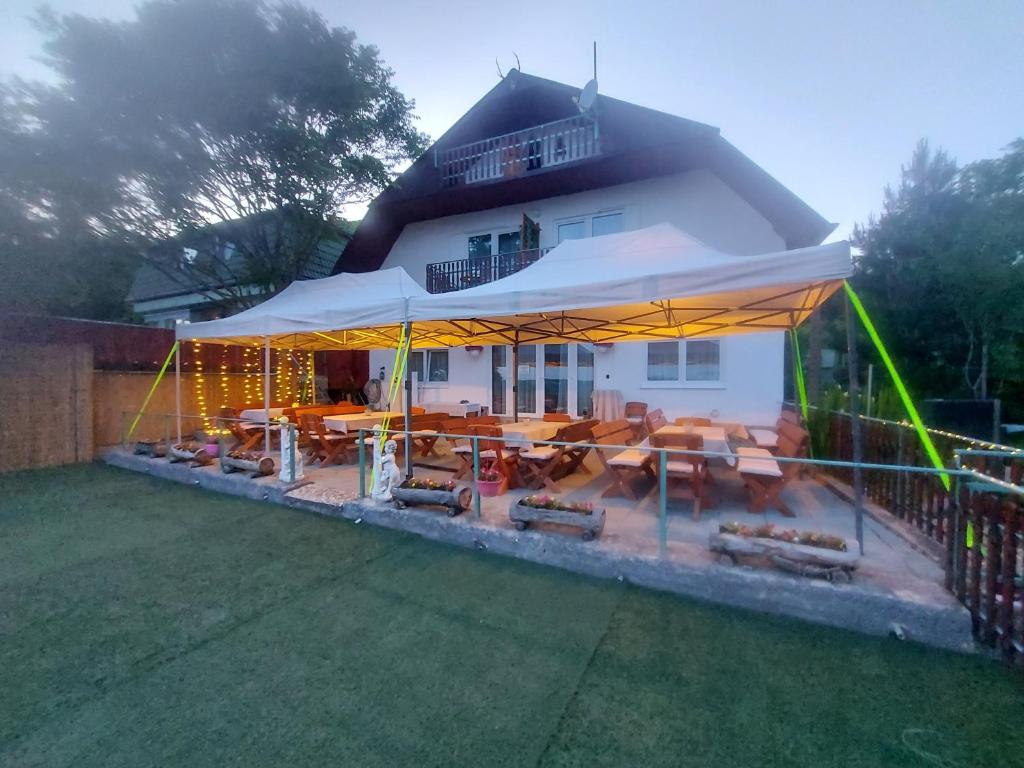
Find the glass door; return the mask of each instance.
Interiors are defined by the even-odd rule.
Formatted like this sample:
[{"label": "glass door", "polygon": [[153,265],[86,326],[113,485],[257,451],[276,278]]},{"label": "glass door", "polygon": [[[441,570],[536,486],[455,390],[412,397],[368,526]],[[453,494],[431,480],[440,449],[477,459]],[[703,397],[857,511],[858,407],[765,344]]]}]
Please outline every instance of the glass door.
[{"label": "glass door", "polygon": [[[520,346],[517,376],[518,395],[518,413],[525,418],[538,418],[547,413],[566,413],[583,419],[593,413],[592,396],[594,388],[594,347],[590,344],[546,344],[537,346],[526,345]],[[512,346],[491,346],[491,413],[512,417]]]},{"label": "glass door", "polygon": [[491,347],[492,367],[492,394],[491,413],[498,415],[508,415],[509,392],[510,386],[509,365],[510,349],[504,346],[496,345]]},{"label": "glass door", "polygon": [[588,417],[593,413],[592,395],[594,390],[594,345],[583,343],[574,344],[576,361],[575,378],[576,383],[575,414],[581,418]]},{"label": "glass door", "polygon": [[517,377],[517,402],[519,414],[534,415],[538,414],[537,405],[538,375],[537,354],[537,346],[519,346],[519,355]]},{"label": "glass door", "polygon": [[570,378],[568,344],[545,344],[544,349],[544,369],[543,376],[544,398],[544,413],[570,413],[569,402],[569,382]]}]

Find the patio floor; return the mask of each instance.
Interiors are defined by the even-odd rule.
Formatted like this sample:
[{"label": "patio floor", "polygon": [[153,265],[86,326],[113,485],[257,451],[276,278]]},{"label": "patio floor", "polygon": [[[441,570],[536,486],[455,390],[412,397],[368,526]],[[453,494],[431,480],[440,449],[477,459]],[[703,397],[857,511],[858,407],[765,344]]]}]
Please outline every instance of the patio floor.
[{"label": "patio floor", "polygon": [[[780,529],[821,532],[846,538],[850,551],[856,551],[854,508],[822,484],[810,478],[792,481],[782,495],[797,517],[787,518],[773,508],[760,515],[747,511],[747,494],[739,475],[721,461],[713,460],[711,470],[715,480],[715,505],[703,510],[699,522],[692,519],[692,502],[685,500],[670,500],[668,507],[669,557],[693,563],[717,561],[718,557],[707,549],[709,535],[722,523],[735,522],[754,526],[772,522]],[[633,554],[655,554],[658,550],[659,497],[656,485],[637,502],[619,496],[601,497],[607,485],[597,458],[591,453],[585,463],[591,475],[578,472],[560,481],[561,499],[591,503],[605,508],[607,516],[604,531],[595,545]],[[865,552],[856,579],[869,581],[893,592],[926,599],[946,596],[941,565],[868,515],[864,517]],[[293,497],[338,503],[358,497],[358,467],[353,465],[307,468],[305,478],[313,483],[291,492]],[[538,491],[515,489],[502,496],[482,499],[481,522],[492,527],[513,529],[507,513],[510,501]],[[458,461],[439,444],[440,458],[414,459],[414,474],[441,480],[449,479]],[[557,532],[553,527],[551,532],[572,535],[568,530]]]}]

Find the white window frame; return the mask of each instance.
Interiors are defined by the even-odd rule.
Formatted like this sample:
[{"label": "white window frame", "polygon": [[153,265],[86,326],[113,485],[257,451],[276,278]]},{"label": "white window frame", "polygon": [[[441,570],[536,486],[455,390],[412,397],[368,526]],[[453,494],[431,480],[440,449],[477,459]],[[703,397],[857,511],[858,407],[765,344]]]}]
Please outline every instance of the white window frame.
[{"label": "white window frame", "polygon": [[584,238],[593,237],[593,219],[618,214],[622,216],[623,226],[623,232],[628,231],[628,220],[626,208],[621,206],[591,212],[584,214],[559,218],[554,220],[553,225],[554,236],[557,246],[558,230],[561,225],[580,223],[584,223]]},{"label": "white window frame", "polygon": [[[648,353],[650,341],[644,344],[643,373],[643,381],[640,388],[649,389],[725,389],[726,371],[726,362],[725,345],[721,338],[714,337],[689,339],[676,342],[679,346],[679,380],[648,380]],[[719,360],[718,379],[714,381],[686,381],[686,344],[690,341],[717,342],[719,350]]]},{"label": "white window frame", "polygon": [[[411,350],[410,355],[414,356],[418,354],[422,355],[423,369],[425,378],[419,381],[420,386],[440,388],[448,386],[452,378],[452,359],[451,350],[447,348],[430,348],[426,349]],[[447,378],[442,381],[438,381],[430,380],[430,356],[438,352],[446,352],[448,361],[447,372]],[[410,360],[409,365],[410,373],[414,370]]]},{"label": "white window frame", "polygon": [[[499,236],[515,233],[520,233],[520,227],[515,225],[504,227],[491,228],[484,230],[471,232],[467,232],[461,239],[461,250],[462,254],[461,258],[469,259],[469,246],[468,242],[470,238],[485,236],[491,236],[491,256],[495,256],[499,254]],[[522,250],[522,242],[518,250]]]}]

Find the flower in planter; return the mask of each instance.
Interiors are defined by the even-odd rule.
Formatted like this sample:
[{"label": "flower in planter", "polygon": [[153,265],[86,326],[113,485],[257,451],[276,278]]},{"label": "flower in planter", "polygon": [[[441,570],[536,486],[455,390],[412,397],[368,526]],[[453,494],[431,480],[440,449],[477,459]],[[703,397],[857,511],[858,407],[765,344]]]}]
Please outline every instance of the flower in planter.
[{"label": "flower in planter", "polygon": [[442,481],[429,478],[422,478],[412,477],[404,482],[401,487],[412,489],[438,491],[451,491],[455,489],[456,484],[453,480]]},{"label": "flower in planter", "polygon": [[594,510],[593,504],[588,502],[572,502],[564,503],[555,497],[544,495],[532,495],[522,498],[519,503],[525,506],[543,509],[573,512],[584,514],[591,514]]},{"label": "flower in planter", "polygon": [[768,524],[752,527],[733,522],[721,524],[718,532],[753,538],[767,538],[785,542],[830,549],[838,551],[847,551],[846,540],[840,537],[818,532],[799,532],[793,529],[775,532],[773,524]]},{"label": "flower in planter", "polygon": [[478,479],[479,481],[488,482],[500,482],[503,478],[501,474],[495,471],[487,470],[479,472]]}]

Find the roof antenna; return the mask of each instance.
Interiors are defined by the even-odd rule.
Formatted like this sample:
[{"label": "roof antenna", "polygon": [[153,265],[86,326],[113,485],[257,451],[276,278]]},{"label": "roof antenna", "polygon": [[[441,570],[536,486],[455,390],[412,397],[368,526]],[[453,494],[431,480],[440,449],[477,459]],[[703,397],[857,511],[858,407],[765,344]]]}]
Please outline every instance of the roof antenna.
[{"label": "roof antenna", "polygon": [[499,78],[503,80],[505,76],[502,72],[498,60],[497,56],[495,60],[496,67],[499,77]]},{"label": "roof antenna", "polygon": [[516,62],[516,69],[521,72],[522,70],[520,61],[518,56],[516,52],[514,50],[513,53],[514,58],[515,56]]},{"label": "roof antenna", "polygon": [[593,80],[596,81],[597,79],[597,45],[596,40],[593,43]]}]

